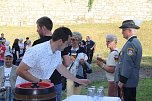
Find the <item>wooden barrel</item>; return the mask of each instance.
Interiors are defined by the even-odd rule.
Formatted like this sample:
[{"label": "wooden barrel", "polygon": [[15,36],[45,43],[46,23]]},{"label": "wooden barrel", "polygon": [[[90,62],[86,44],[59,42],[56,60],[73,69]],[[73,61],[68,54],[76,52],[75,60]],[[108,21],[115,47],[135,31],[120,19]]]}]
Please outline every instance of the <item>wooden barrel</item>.
[{"label": "wooden barrel", "polygon": [[18,84],[15,89],[14,97],[14,101],[56,101],[56,94],[55,90],[54,85],[53,83],[44,82],[40,82],[36,83],[27,82],[27,83]]}]

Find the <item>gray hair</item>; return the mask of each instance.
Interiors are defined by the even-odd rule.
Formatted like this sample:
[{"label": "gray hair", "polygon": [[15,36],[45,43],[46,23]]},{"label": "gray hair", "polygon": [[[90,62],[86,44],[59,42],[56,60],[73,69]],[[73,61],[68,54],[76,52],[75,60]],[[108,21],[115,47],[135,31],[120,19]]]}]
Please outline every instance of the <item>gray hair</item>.
[{"label": "gray hair", "polygon": [[82,40],[82,36],[81,33],[77,32],[73,32],[72,35],[72,37],[76,38],[79,42]]},{"label": "gray hair", "polygon": [[107,34],[106,39],[108,41],[113,41],[117,42],[117,38],[116,35],[111,34]]}]

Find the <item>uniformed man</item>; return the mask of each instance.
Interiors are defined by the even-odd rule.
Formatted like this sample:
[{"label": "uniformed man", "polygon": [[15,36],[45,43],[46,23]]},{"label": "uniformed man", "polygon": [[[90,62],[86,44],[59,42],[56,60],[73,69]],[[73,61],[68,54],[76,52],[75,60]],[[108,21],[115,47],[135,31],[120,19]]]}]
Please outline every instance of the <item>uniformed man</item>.
[{"label": "uniformed man", "polygon": [[117,67],[116,70],[119,76],[119,79],[116,78],[118,78],[117,75],[115,79],[116,81],[118,80],[118,85],[120,89],[121,93],[123,96],[124,101],[136,101],[136,87],[138,86],[139,76],[140,65],[142,56],[142,47],[140,42],[136,35],[136,30],[140,28],[140,27],[134,24],[136,23],[132,20],[125,20],[127,21],[123,21],[122,26],[121,26],[118,28],[122,29],[122,33],[124,38],[128,40],[127,41],[123,47],[120,54]]}]

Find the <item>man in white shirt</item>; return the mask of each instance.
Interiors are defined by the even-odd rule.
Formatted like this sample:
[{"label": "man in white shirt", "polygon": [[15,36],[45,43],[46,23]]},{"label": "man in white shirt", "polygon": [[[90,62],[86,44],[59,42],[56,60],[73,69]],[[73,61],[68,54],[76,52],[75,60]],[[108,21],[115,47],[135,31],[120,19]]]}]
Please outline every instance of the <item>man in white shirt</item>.
[{"label": "man in white shirt", "polygon": [[73,76],[65,67],[62,63],[61,52],[65,47],[67,47],[70,42],[70,39],[72,35],[72,33],[70,29],[65,27],[60,27],[55,30],[52,36],[52,39],[49,41],[36,45],[30,48],[25,54],[17,70],[17,73],[19,76],[16,83],[17,84],[23,83],[27,81],[34,82],[39,82],[43,81],[50,82],[50,80],[49,79],[55,69],[57,69],[57,71],[67,78],[68,78],[78,83],[83,84],[88,84],[89,82],[89,80],[85,79],[78,79]]}]

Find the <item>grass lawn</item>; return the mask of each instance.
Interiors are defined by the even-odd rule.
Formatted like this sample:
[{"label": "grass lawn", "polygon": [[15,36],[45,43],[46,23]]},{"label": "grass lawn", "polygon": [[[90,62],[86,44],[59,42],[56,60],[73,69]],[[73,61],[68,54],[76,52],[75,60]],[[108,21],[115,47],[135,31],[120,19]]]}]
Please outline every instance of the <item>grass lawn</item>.
[{"label": "grass lawn", "polygon": [[[152,89],[151,91],[152,85],[152,78],[150,79],[151,78],[148,78],[144,79],[140,79],[139,85],[137,89],[137,101],[152,101]],[[97,82],[93,82],[91,83],[87,86],[83,87],[82,92],[81,94],[84,95],[88,94],[87,93],[87,87],[93,86],[93,85],[97,87],[98,88],[100,86],[104,86],[104,91],[106,96],[107,94],[107,81],[99,81]],[[66,95],[65,94],[65,90],[63,93],[62,99],[65,99]]]},{"label": "grass lawn", "polygon": [[[73,31],[77,31],[81,33],[82,33],[83,39],[85,40],[86,35],[90,35],[93,41],[94,40],[96,43],[96,47],[95,54],[99,53],[102,54],[103,57],[105,57],[107,56],[107,52],[108,50],[106,46],[105,38],[106,34],[110,33],[115,34],[118,38],[118,43],[117,45],[120,50],[126,41],[124,38],[122,38],[121,30],[118,27],[122,24],[120,23],[109,23],[107,24],[86,24],[68,25],[63,25],[67,27],[68,27]],[[37,39],[39,37],[36,31],[36,26],[21,27],[7,26],[0,26],[0,33],[4,33],[6,38],[6,39],[11,41],[11,46],[15,38],[18,38],[22,37],[25,41],[25,39],[27,36],[30,37],[30,38],[32,42]],[[152,21],[151,21],[146,22],[145,20],[141,26],[141,27],[137,32],[138,37],[140,40],[143,47],[143,56],[152,56],[152,52],[150,47],[151,43],[152,35],[151,37],[152,33],[151,29],[152,27]],[[55,25],[53,30],[58,27],[60,27]]]}]

